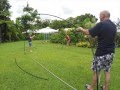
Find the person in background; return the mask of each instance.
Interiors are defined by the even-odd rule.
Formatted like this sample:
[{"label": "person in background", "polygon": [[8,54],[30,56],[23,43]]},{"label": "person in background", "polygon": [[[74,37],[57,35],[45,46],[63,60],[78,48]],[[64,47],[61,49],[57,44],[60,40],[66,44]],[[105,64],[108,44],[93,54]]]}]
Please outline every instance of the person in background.
[{"label": "person in background", "polygon": [[31,47],[32,49],[32,39],[33,39],[35,35],[31,36],[33,35],[29,34],[28,39],[28,43],[30,48],[30,52],[32,52]]},{"label": "person in background", "polygon": [[94,87],[97,82],[98,78],[96,77],[99,76],[100,72],[103,68],[105,76],[105,82],[103,86],[102,85],[102,90],[109,90],[110,73],[110,69],[113,62],[113,59],[115,51],[115,40],[116,32],[117,28],[116,30],[116,26],[110,19],[110,15],[109,11],[105,10],[103,11],[101,11],[99,17],[100,18],[100,22],[96,24],[97,25],[92,28],[88,30],[89,29],[85,29],[81,27],[78,27],[77,30],[78,31],[82,32],[87,35],[92,35],[90,36],[95,37],[97,36],[98,45],[96,50],[94,58],[92,62],[92,67],[91,67],[93,71],[93,77],[92,81],[90,85],[88,84],[86,85],[87,89],[88,90],[94,90]]},{"label": "person in background", "polygon": [[66,38],[67,44],[65,45],[70,46],[70,37],[67,33],[66,35]]}]

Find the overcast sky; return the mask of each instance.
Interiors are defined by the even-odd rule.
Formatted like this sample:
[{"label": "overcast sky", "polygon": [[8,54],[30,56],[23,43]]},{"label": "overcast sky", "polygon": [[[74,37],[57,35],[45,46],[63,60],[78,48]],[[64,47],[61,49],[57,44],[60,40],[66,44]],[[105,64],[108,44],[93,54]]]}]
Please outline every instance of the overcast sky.
[{"label": "overcast sky", "polygon": [[65,19],[71,17],[75,17],[83,14],[88,13],[92,14],[98,18],[99,18],[99,15],[100,11],[104,10],[108,10],[111,14],[111,19],[112,21],[116,21],[118,17],[119,19],[120,17],[120,0],[8,0],[11,6],[12,6],[10,10],[12,13],[12,14],[11,18],[14,19],[19,16],[23,14],[22,9],[23,11],[23,6],[24,8],[27,4],[27,2],[29,3],[30,7],[31,7],[38,10],[39,13],[43,13],[48,14],[55,15]]}]

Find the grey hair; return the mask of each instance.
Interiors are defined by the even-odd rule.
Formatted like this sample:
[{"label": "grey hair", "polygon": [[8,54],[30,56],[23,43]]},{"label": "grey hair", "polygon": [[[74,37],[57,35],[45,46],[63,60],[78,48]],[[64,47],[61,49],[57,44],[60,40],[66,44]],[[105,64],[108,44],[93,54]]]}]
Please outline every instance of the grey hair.
[{"label": "grey hair", "polygon": [[106,10],[105,10],[100,13],[103,13],[106,17],[110,18],[110,12]]}]

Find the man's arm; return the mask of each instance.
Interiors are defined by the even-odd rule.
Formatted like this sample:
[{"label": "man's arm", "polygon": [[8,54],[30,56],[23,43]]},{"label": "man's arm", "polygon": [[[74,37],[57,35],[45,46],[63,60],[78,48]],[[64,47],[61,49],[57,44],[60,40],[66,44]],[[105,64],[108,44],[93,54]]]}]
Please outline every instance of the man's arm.
[{"label": "man's arm", "polygon": [[34,35],[31,37],[34,38],[36,36]]},{"label": "man's arm", "polygon": [[83,29],[82,27],[78,27],[76,30],[79,32],[82,32],[86,35],[90,35],[89,30],[87,29]]}]

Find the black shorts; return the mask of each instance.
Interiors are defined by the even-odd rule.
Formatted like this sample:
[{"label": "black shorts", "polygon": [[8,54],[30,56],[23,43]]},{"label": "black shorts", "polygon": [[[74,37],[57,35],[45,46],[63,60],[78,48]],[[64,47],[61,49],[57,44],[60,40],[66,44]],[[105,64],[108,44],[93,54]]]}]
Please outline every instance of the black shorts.
[{"label": "black shorts", "polygon": [[93,61],[92,62],[92,66],[91,67],[93,71],[97,71],[96,70],[99,72],[100,72],[102,68],[105,72],[109,72],[112,64],[113,62],[114,53],[110,53],[112,54],[108,54],[101,56],[95,56]]}]

